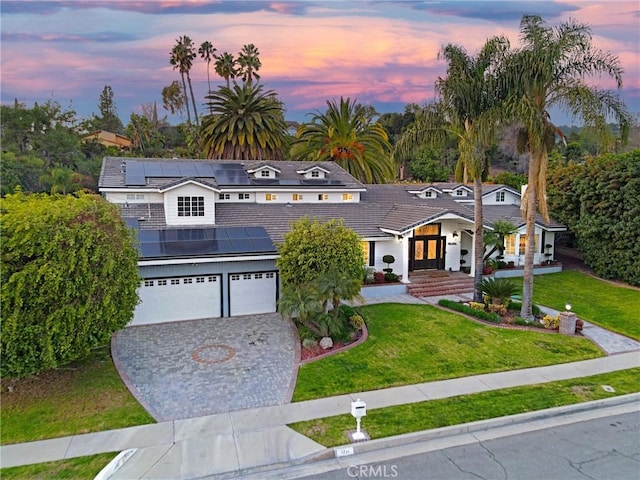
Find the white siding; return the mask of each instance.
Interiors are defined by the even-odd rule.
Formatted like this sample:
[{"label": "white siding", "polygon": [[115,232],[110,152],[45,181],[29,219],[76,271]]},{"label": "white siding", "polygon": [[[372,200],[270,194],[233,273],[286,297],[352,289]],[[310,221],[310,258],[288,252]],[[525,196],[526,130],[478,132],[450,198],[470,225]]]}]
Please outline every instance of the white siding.
[{"label": "white siding", "polygon": [[492,192],[483,198],[483,205],[520,205],[520,197],[512,192],[505,190],[499,190],[504,193],[504,201],[498,202],[496,199],[496,192]]},{"label": "white siding", "polygon": [[[215,199],[218,193],[195,184],[187,184],[164,193],[164,202],[166,221],[167,225],[211,225],[215,224]],[[192,216],[178,217],[178,196],[200,196],[204,197],[204,216]]]},{"label": "white siding", "polygon": [[[118,204],[131,203],[129,204],[150,203],[163,203],[163,196],[161,193],[153,192],[132,192],[128,193],[124,192],[106,192],[105,197],[109,202]],[[141,198],[142,195],[145,198]]]}]

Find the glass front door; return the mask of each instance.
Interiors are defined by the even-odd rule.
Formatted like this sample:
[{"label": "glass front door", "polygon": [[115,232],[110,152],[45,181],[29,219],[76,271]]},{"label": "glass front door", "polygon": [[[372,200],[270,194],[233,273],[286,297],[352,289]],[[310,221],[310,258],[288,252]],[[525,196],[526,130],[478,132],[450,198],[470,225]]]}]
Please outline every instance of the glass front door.
[{"label": "glass front door", "polygon": [[411,240],[411,249],[410,270],[433,269],[440,269],[444,268],[444,237],[436,236],[424,236],[422,237],[416,237]]}]

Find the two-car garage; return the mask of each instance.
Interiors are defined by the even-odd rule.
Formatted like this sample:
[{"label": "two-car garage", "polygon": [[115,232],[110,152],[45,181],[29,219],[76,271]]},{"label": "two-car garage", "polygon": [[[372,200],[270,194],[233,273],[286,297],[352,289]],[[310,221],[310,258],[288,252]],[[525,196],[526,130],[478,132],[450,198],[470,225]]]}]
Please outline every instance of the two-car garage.
[{"label": "two-car garage", "polygon": [[277,272],[262,272],[226,273],[150,278],[143,280],[139,289],[140,302],[137,306],[130,326],[226,316],[272,313],[277,310]]}]

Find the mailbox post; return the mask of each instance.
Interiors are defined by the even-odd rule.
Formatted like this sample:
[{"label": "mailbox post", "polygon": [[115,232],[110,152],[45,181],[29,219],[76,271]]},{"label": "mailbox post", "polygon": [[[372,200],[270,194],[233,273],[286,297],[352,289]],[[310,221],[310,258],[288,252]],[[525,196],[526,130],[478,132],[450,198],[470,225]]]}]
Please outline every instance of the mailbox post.
[{"label": "mailbox post", "polygon": [[352,434],[352,440],[364,440],[368,437],[361,430],[361,421],[362,417],[366,416],[366,403],[358,398],[355,402],[351,402],[351,413],[354,418],[356,418],[357,423],[357,427],[356,432]]}]

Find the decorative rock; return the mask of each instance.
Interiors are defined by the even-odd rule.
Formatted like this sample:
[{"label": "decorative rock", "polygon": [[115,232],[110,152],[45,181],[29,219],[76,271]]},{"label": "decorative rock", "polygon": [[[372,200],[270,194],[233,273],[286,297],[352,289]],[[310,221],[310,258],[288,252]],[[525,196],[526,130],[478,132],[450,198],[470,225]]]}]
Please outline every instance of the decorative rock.
[{"label": "decorative rock", "polygon": [[332,337],[323,337],[320,341],[319,346],[325,350],[329,349],[333,347],[333,342],[331,338]]}]

